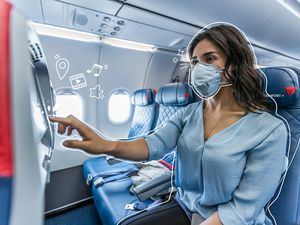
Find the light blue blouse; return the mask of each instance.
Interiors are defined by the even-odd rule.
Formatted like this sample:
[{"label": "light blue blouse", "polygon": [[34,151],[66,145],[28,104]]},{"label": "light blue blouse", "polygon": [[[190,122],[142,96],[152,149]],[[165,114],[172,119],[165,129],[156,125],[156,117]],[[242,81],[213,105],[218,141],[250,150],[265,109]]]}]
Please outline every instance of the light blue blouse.
[{"label": "light blue blouse", "polygon": [[285,157],[287,137],[287,131],[283,122],[267,112],[255,113],[249,113],[230,126],[204,141],[203,116],[203,104],[199,102],[190,105],[174,114],[170,120],[145,138],[149,151],[149,160],[158,159],[177,147],[176,172],[176,183],[180,199],[190,211],[199,213],[203,218],[208,218],[213,212],[217,211],[223,225],[268,225],[273,223],[265,214],[264,207],[274,194],[279,183],[280,178],[285,169]]}]

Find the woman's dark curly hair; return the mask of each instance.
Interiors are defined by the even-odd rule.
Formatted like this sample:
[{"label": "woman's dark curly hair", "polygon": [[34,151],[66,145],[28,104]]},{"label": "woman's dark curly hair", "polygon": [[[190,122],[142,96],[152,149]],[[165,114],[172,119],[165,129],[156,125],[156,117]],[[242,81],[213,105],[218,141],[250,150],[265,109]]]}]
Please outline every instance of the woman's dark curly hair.
[{"label": "woman's dark curly hair", "polygon": [[[232,83],[234,98],[239,105],[247,111],[255,112],[257,110],[264,110],[268,111],[270,109],[270,105],[265,97],[262,85],[263,85],[262,76],[254,69],[254,57],[247,41],[237,28],[229,25],[222,25],[224,24],[212,27],[198,34],[192,41],[189,46],[188,52],[191,59],[195,46],[202,40],[207,39],[213,43],[227,55],[227,61],[225,67],[225,78]],[[231,70],[229,73],[229,68],[231,65]]]}]

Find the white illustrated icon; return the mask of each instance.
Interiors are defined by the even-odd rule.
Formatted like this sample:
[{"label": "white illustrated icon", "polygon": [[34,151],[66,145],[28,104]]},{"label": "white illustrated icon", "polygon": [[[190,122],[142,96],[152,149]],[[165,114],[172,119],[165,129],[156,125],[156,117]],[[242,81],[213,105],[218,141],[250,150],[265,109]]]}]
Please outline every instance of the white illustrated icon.
[{"label": "white illustrated icon", "polygon": [[101,72],[103,69],[106,70],[108,69],[108,66],[106,65],[103,66],[98,64],[94,64],[91,69],[89,69],[85,72],[90,73],[91,73],[95,70],[94,76],[98,77],[101,73]]},{"label": "white illustrated icon", "polygon": [[65,58],[61,58],[59,54],[58,54],[53,57],[57,60],[56,63],[56,71],[61,81],[64,77],[65,77],[69,69],[69,61]]},{"label": "white illustrated icon", "polygon": [[173,63],[176,63],[174,64],[178,63],[178,61],[183,59],[184,57],[184,50],[178,49],[178,51],[177,56],[179,57],[174,57],[173,59]]},{"label": "white illustrated icon", "polygon": [[103,99],[105,96],[103,95],[104,91],[101,89],[100,85],[95,86],[94,88],[90,88],[90,97],[93,97],[99,100],[99,99]]},{"label": "white illustrated icon", "polygon": [[72,88],[75,89],[79,89],[87,86],[87,83],[85,77],[83,73],[79,73],[81,74],[77,74],[69,77],[71,85]]},{"label": "white illustrated icon", "polygon": [[184,56],[184,50],[178,49],[177,57],[178,56],[179,56],[181,60]]},{"label": "white illustrated icon", "polygon": [[185,69],[190,65],[186,62],[184,62],[179,65],[181,66],[180,69]]}]

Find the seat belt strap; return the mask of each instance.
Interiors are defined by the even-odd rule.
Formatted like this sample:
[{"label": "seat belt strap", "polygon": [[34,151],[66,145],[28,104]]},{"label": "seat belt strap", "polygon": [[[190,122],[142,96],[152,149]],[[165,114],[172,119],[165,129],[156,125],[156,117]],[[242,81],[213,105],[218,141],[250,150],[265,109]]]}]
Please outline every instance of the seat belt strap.
[{"label": "seat belt strap", "polygon": [[105,183],[107,183],[119,180],[126,178],[129,178],[129,175],[133,172],[138,171],[138,169],[132,169],[124,172],[124,170],[120,173],[113,175],[105,177],[99,176],[95,177],[93,180],[93,184],[96,188],[104,184]]},{"label": "seat belt strap", "polygon": [[105,178],[118,175],[118,174],[122,174],[127,172],[131,172],[137,170],[137,169],[134,165],[130,165],[130,166],[124,168],[112,169],[111,171],[103,172],[97,174],[93,176],[91,173],[88,174],[86,179],[86,183],[88,186],[93,183],[96,179],[101,178]]},{"label": "seat belt strap", "polygon": [[133,203],[129,204],[126,204],[125,207],[126,210],[143,210],[148,208],[151,207],[151,208],[158,204],[162,202],[162,199],[159,199],[151,203],[147,203],[149,204],[143,202],[137,201]]}]

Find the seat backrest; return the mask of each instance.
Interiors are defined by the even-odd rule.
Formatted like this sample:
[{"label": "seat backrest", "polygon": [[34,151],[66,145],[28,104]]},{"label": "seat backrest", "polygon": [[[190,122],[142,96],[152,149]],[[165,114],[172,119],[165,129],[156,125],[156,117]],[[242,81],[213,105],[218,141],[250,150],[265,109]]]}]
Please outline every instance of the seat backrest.
[{"label": "seat backrest", "polygon": [[194,101],[194,95],[192,89],[187,85],[189,84],[181,83],[171,83],[159,88],[159,89],[156,95],[156,96],[155,100],[158,105],[159,103],[159,112],[155,128],[160,126],[169,119],[170,119],[173,114],[179,109],[186,107],[186,106]]},{"label": "seat backrest", "polygon": [[13,168],[13,154],[11,128],[12,127],[11,120],[11,116],[12,112],[10,106],[10,84],[11,80],[10,73],[10,50],[9,46],[10,40],[10,14],[12,10],[12,6],[6,1],[0,1],[0,25],[1,29],[0,38],[0,104],[0,131],[1,129],[0,138],[1,142],[0,143],[0,224],[5,225],[9,224],[11,206],[12,186],[12,182],[14,173]]},{"label": "seat backrest", "polygon": [[147,133],[153,129],[155,125],[156,121],[157,114],[158,108],[157,104],[155,102],[155,90],[153,89],[140,89],[135,91],[131,99],[131,102],[134,106],[134,114],[130,130],[127,138],[131,138],[141,136]]},{"label": "seat backrest", "polygon": [[278,104],[278,114],[282,116],[287,121],[290,128],[290,134],[291,134],[288,147],[290,143],[290,151],[288,155],[290,166],[287,173],[280,194],[280,185],[271,202],[279,195],[278,199],[271,205],[270,210],[276,220],[276,224],[273,220],[273,224],[282,225],[300,225],[300,154],[298,150],[299,149],[300,127],[300,110],[299,85],[300,71],[296,69],[279,67],[273,67],[271,68],[266,68],[262,69],[267,78],[268,84],[268,92]]}]

